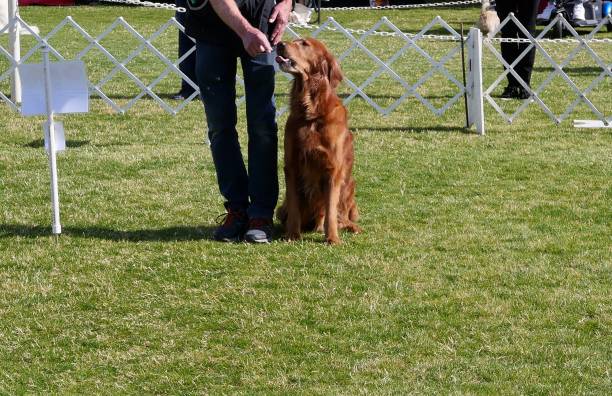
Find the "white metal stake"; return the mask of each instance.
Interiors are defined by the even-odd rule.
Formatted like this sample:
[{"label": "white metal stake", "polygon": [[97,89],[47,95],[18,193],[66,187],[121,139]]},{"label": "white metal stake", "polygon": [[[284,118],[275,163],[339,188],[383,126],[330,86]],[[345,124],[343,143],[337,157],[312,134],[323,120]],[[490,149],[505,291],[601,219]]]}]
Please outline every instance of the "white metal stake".
[{"label": "white metal stake", "polygon": [[469,40],[468,38],[469,48],[468,54],[469,60],[469,80],[468,84],[469,96],[469,125],[475,125],[476,130],[479,135],[485,135],[484,115],[483,92],[482,67],[482,34],[480,30],[476,28],[471,28],[469,34]]},{"label": "white metal stake", "polygon": [[48,131],[49,135],[48,139],[50,175],[51,179],[51,190],[52,212],[53,217],[52,230],[53,234],[57,235],[61,234],[61,229],[59,205],[59,197],[57,176],[56,149],[54,121],[54,116],[52,104],[51,76],[49,56],[49,47],[45,44],[42,48],[45,89],[45,98],[47,115]]},{"label": "white metal stake", "polygon": [[[20,28],[16,18],[18,11],[18,5],[17,0],[8,0],[9,34],[9,50],[16,66],[19,62],[21,53],[20,42]],[[11,82],[11,98],[15,104],[20,103],[22,98],[21,89],[21,82],[18,68],[15,68]]]}]

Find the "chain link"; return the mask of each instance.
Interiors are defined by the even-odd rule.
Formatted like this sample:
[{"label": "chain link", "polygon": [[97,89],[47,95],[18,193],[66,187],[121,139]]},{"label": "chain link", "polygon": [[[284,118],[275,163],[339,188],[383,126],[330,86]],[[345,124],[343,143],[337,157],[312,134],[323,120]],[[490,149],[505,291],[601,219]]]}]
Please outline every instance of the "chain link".
[{"label": "chain link", "polygon": [[[584,42],[593,43],[612,43],[612,38],[589,38],[585,37],[584,39],[580,40],[574,38],[570,38],[562,39],[564,38],[553,39],[543,38],[539,39],[535,39],[536,42],[541,43],[568,43],[572,44]],[[487,41],[493,42],[524,43],[531,43],[532,41],[528,39],[524,38],[488,38],[484,37],[483,39]]]},{"label": "chain link", "polygon": [[[612,38],[586,38],[579,40],[574,38],[558,39],[552,39],[544,38],[534,40],[540,43],[569,44],[575,44],[583,42],[594,43],[601,43],[612,44]],[[449,35],[422,35],[418,38],[423,39],[442,41],[461,41],[461,38]],[[529,43],[532,41],[528,39],[512,38],[485,38],[482,39],[492,42]],[[289,26],[293,28],[315,30],[321,27],[317,25],[301,24],[290,23]],[[373,36],[392,37],[399,37],[400,35],[395,32],[373,31],[369,34]],[[367,33],[367,30],[359,29],[344,28],[344,30],[352,34],[361,35]],[[325,26],[324,29],[328,31],[338,31],[338,29],[330,26]],[[403,32],[403,35],[412,38],[416,37],[416,34],[408,33]]]},{"label": "chain link", "polygon": [[[461,41],[461,38],[449,35],[425,35],[419,35],[419,39],[426,39],[442,41]],[[298,24],[290,22],[289,27],[300,29],[315,30],[320,29],[320,26],[307,24]],[[371,36],[394,37],[403,36],[395,32],[376,31],[372,31],[368,34]],[[368,30],[362,29],[343,28],[343,30],[349,33],[357,35],[362,35],[368,33]],[[330,26],[324,26],[324,30],[336,32],[340,30]],[[413,38],[417,36],[417,34],[402,32],[405,37]]]},{"label": "chain link", "polygon": [[[442,7],[460,5],[468,5],[480,3],[482,0],[464,0],[462,1],[432,3],[426,3],[405,5],[387,6],[359,7],[337,7],[321,8],[325,11],[339,11],[362,10],[376,10],[399,9],[410,9],[434,7]],[[184,7],[178,7],[173,4],[165,3],[154,3],[149,1],[131,0],[101,0],[99,1],[120,4],[138,5],[139,6],[177,11],[183,13],[187,11]]]},{"label": "chain link", "polygon": [[413,9],[418,8],[439,7],[443,7],[461,5],[465,5],[480,4],[482,0],[466,0],[462,1],[443,2],[433,3],[426,3],[403,5],[378,6],[364,7],[329,7],[321,8],[322,11],[338,11],[361,10],[377,10],[400,9]]},{"label": "chain link", "polygon": [[[327,11],[372,10],[395,9],[411,9],[433,7],[439,7],[461,5],[468,5],[481,3],[481,0],[465,0],[461,1],[429,3],[389,6],[359,7],[333,7],[321,9]],[[178,7],[173,4],[167,3],[154,3],[149,1],[133,0],[99,0],[105,2],[133,5],[176,11],[182,13],[186,12],[185,7]],[[461,41],[460,38],[448,35],[423,35],[419,37],[425,39],[443,41]],[[528,39],[512,38],[484,38],[493,42],[527,43],[532,42]],[[568,38],[568,39],[545,39],[538,39],[537,42],[550,43],[569,43],[573,44],[582,42],[581,40]],[[289,23],[290,27],[315,30],[320,28],[316,25]],[[396,37],[399,35],[395,32],[374,31],[370,34],[374,36],[391,37]],[[593,43],[612,43],[612,38],[596,38],[586,39],[582,41]],[[365,34],[368,30],[358,29],[344,28],[347,32],[360,35]],[[325,29],[329,31],[338,31],[335,27],[326,26]],[[403,33],[408,37],[414,37],[417,35],[409,33]]]}]

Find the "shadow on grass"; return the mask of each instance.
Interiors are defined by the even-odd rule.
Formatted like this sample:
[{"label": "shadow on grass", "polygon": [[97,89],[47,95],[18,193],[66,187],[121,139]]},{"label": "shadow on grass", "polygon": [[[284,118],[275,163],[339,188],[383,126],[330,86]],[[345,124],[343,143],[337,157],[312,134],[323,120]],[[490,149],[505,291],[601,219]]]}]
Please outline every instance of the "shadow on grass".
[{"label": "shadow on grass", "polygon": [[452,127],[448,126],[408,126],[410,125],[391,127],[387,127],[365,126],[355,125],[351,126],[351,130],[356,131],[361,131],[368,130],[376,132],[394,132],[417,133],[444,132],[458,132],[466,134],[474,134],[476,132],[463,126]]},{"label": "shadow on grass", "polygon": [[[368,94],[366,93],[369,98],[373,100],[376,99],[384,99],[395,100],[399,99],[402,95],[394,94]],[[423,95],[423,99],[424,98],[428,100],[445,99],[451,100],[456,95]],[[343,92],[338,94],[339,98],[345,99],[352,95],[352,93]],[[412,95],[408,97],[407,96],[406,101],[413,100],[419,100]],[[363,97],[357,94],[354,99],[358,99],[365,100]]]},{"label": "shadow on grass", "polygon": [[[212,234],[216,226],[205,226],[178,226],[155,229],[125,230],[115,230],[110,228],[94,226],[88,227],[76,227],[68,226],[62,228],[62,234],[73,237],[82,238],[100,239],[114,241],[146,242],[147,241],[181,241],[212,240]],[[21,224],[0,224],[0,238],[20,237],[33,238],[43,237],[52,235],[50,226],[27,225]]]},{"label": "shadow on grass", "polygon": [[[90,140],[66,140],[66,147],[71,148],[76,148],[90,144]],[[44,146],[44,140],[42,139],[36,139],[29,143],[23,145],[24,148],[43,148]]]},{"label": "shadow on grass", "polygon": [[[593,75],[597,75],[606,70],[600,67],[591,67],[586,66],[582,67],[564,67],[563,70],[566,73],[584,74]],[[548,67],[534,67],[532,72],[550,72],[554,70],[552,66]]]},{"label": "shadow on grass", "polygon": [[[381,94],[367,93],[366,91],[366,95],[371,99],[384,99],[395,100],[399,99],[403,95],[399,94]],[[452,99],[456,95],[452,95],[423,95],[424,98],[429,100],[444,99]],[[289,98],[291,94],[284,92],[275,92],[274,95],[277,98]],[[338,95],[341,99],[345,99],[354,94],[351,92],[339,92]],[[354,100],[364,100],[363,97],[356,93]],[[416,98],[412,95],[405,99],[408,100],[416,100]],[[240,93],[239,97],[243,95]]]},{"label": "shadow on grass", "polygon": [[[374,99],[384,99],[395,100],[400,98],[401,94],[380,94],[366,93],[369,98]],[[424,95],[423,97],[428,100],[445,99],[451,99],[456,95],[452,95]],[[107,95],[110,99],[117,100],[132,100],[136,95],[131,96],[125,95]],[[161,93],[156,95],[162,99],[172,100],[178,103],[183,102],[184,100],[177,100],[173,99],[174,94]],[[289,98],[290,94],[287,92],[275,92],[274,95],[277,98]],[[341,92],[337,94],[341,99],[345,99],[353,94],[353,92]],[[144,96],[139,99],[141,101],[154,101],[154,98],[148,96]],[[237,95],[238,99],[245,94],[242,92],[238,92]],[[200,98],[196,97],[189,102],[198,102]],[[362,99],[361,95],[356,95],[356,99]],[[407,99],[415,99],[412,95]],[[100,99],[99,97],[94,99]]]},{"label": "shadow on grass", "polygon": [[[104,227],[93,226],[89,227],[74,227],[68,226],[62,228],[62,235],[78,238],[99,239],[113,241],[144,242],[169,242],[186,241],[213,240],[213,233],[217,226],[215,225],[205,225],[201,226],[178,226],[155,229],[125,230],[116,230]],[[35,238],[52,236],[51,230],[50,226],[29,225],[21,224],[0,224],[0,239],[14,237]],[[279,238],[283,232],[280,226],[275,225],[274,232],[274,239]]]},{"label": "shadow on grass", "polygon": [[[136,97],[141,92],[134,92],[134,94],[132,95],[110,94],[106,95],[109,99],[116,101],[117,100],[124,100],[128,102]],[[182,102],[186,99],[174,99],[176,93],[160,93],[154,92],[160,99],[167,100],[178,103]],[[155,101],[155,98],[149,95],[144,95],[139,98],[138,101]],[[91,94],[88,98],[103,101],[102,97],[95,94]],[[189,101],[198,103],[200,100],[199,96],[196,96]]]}]

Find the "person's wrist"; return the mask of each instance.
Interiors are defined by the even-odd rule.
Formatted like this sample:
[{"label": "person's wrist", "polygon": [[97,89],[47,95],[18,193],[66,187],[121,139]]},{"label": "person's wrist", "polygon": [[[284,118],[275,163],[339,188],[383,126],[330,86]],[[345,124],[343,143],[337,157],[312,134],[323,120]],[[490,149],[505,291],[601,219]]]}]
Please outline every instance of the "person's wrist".
[{"label": "person's wrist", "polygon": [[248,23],[240,26],[239,32],[237,32],[239,36],[243,39],[247,36],[252,35],[256,29],[249,24]]}]

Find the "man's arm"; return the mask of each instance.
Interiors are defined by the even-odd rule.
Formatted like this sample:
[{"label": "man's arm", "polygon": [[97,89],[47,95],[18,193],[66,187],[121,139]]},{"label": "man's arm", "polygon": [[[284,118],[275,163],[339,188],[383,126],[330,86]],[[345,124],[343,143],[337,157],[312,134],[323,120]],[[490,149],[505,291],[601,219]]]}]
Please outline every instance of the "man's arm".
[{"label": "man's arm", "polygon": [[241,13],[234,0],[210,0],[210,3],[217,14],[223,22],[227,25],[241,38],[244,48],[250,56],[255,56],[264,52],[271,52],[272,48],[265,34],[252,26]]},{"label": "man's arm", "polygon": [[285,29],[288,25],[289,17],[293,7],[293,3],[292,0],[281,0],[278,1],[271,14],[269,21],[271,23],[275,23],[273,31],[271,35],[271,40],[273,45],[276,45],[281,39]]}]

